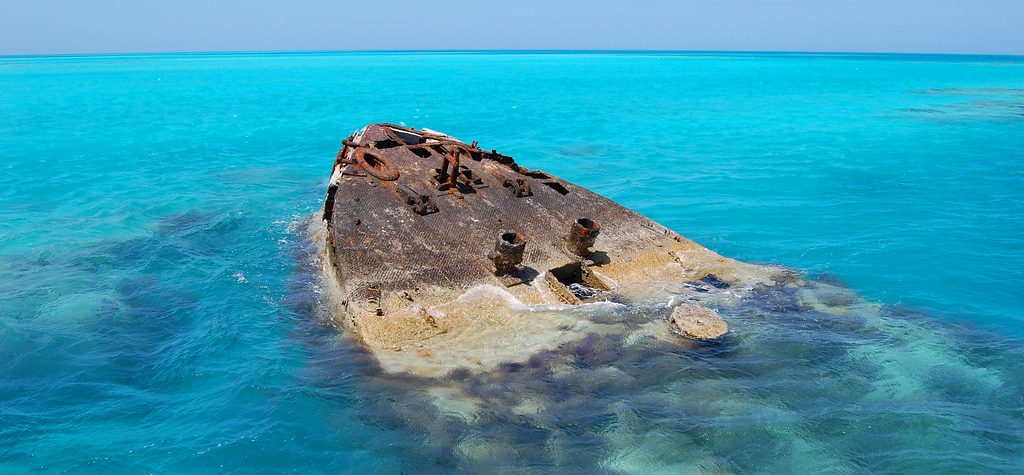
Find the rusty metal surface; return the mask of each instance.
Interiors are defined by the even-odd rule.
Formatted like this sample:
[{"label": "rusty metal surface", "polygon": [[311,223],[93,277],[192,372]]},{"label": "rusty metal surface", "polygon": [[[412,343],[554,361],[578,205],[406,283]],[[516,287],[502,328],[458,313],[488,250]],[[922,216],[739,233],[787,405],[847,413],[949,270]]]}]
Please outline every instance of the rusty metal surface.
[{"label": "rusty metal surface", "polygon": [[579,240],[570,248],[564,240],[580,218],[605,224],[606,237],[618,230],[634,234],[638,228],[655,228],[649,220],[605,198],[546,173],[521,167],[509,156],[483,150],[447,137],[378,123],[367,127],[361,137],[351,137],[338,156],[335,171],[341,178],[328,197],[324,216],[330,224],[330,239],[338,269],[343,279],[356,278],[384,292],[415,287],[425,281],[453,286],[471,285],[493,274],[494,264],[488,256],[499,234],[508,231],[521,233],[526,239],[525,267],[559,259],[569,262],[579,259]]}]

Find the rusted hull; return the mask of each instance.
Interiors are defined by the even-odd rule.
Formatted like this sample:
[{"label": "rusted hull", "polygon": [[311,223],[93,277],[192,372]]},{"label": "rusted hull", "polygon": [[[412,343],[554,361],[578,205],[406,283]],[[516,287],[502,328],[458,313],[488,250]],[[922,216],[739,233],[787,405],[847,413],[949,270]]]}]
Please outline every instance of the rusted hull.
[{"label": "rusted hull", "polygon": [[[389,370],[437,376],[457,368],[488,368],[501,362],[523,360],[535,352],[596,332],[618,331],[591,323],[575,308],[590,305],[618,305],[658,309],[667,317],[672,301],[689,300],[711,306],[727,305],[757,285],[774,285],[788,277],[782,269],[741,263],[721,256],[608,199],[552,175],[522,167],[510,157],[430,131],[420,131],[387,124],[373,124],[347,139],[334,164],[323,214],[326,231],[325,270],[334,290],[336,319],[352,330]],[[651,325],[666,325],[663,317]]]}]

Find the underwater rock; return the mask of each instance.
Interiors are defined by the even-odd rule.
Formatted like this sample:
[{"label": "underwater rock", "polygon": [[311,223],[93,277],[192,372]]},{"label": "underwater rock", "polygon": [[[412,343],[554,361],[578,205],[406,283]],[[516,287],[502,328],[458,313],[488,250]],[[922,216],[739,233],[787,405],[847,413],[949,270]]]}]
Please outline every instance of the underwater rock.
[{"label": "underwater rock", "polygon": [[724,319],[714,310],[700,305],[684,303],[676,307],[668,318],[668,322],[671,330],[676,333],[687,337],[702,340],[711,340],[716,339],[728,332],[728,327]]},{"label": "underwater rock", "polygon": [[[325,291],[333,318],[356,335],[387,371],[438,377],[458,368],[484,372],[506,362],[526,362],[534,355],[592,335],[624,334],[628,324],[604,316],[624,313],[652,321],[659,319],[666,302],[675,297],[740,299],[749,289],[773,283],[783,269],[739,262],[722,256],[606,198],[547,173],[522,167],[508,155],[482,149],[439,132],[373,123],[346,139],[334,162],[320,223],[314,230],[323,236]],[[606,349],[594,363],[612,359],[616,349]],[[695,332],[709,336],[717,326]],[[728,294],[715,290],[729,288]]]},{"label": "underwater rock", "polygon": [[860,298],[855,292],[847,288],[824,284],[820,284],[814,287],[812,293],[815,300],[829,307],[837,307],[848,306],[858,302]]},{"label": "underwater rock", "polygon": [[749,292],[748,303],[764,311],[776,313],[796,313],[805,309],[799,297],[800,288],[787,285],[758,285]]}]

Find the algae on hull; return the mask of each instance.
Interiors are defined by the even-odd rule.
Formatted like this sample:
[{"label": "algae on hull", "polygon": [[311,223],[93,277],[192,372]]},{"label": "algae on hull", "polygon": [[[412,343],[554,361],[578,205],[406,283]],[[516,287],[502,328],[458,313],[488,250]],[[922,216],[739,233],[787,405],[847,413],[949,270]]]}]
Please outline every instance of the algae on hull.
[{"label": "algae on hull", "polygon": [[618,305],[654,308],[667,317],[673,303],[685,300],[718,307],[732,305],[756,285],[776,285],[788,275],[780,268],[748,264],[725,258],[610,200],[550,174],[520,166],[511,157],[428,130],[416,130],[389,124],[373,124],[347,138],[335,161],[323,210],[326,234],[325,271],[334,289],[334,317],[357,334],[386,370],[438,377],[458,367],[484,371],[504,362],[526,361],[531,355],[592,334],[623,333],[628,330],[622,323],[593,321],[586,316],[587,305]]}]

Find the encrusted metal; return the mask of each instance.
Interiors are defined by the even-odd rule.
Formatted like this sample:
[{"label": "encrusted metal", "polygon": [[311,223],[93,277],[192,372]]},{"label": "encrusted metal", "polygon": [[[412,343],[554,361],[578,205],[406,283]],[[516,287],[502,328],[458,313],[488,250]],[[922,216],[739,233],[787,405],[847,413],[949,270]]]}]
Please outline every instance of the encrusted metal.
[{"label": "encrusted metal", "polygon": [[522,234],[512,231],[506,231],[499,233],[495,245],[495,249],[487,256],[494,262],[496,275],[509,275],[518,272],[520,264],[522,263],[526,242]]},{"label": "encrusted metal", "polygon": [[581,218],[574,221],[571,226],[569,233],[566,239],[570,250],[578,256],[585,257],[590,254],[590,248],[593,247],[601,230],[600,224],[588,218]]}]

